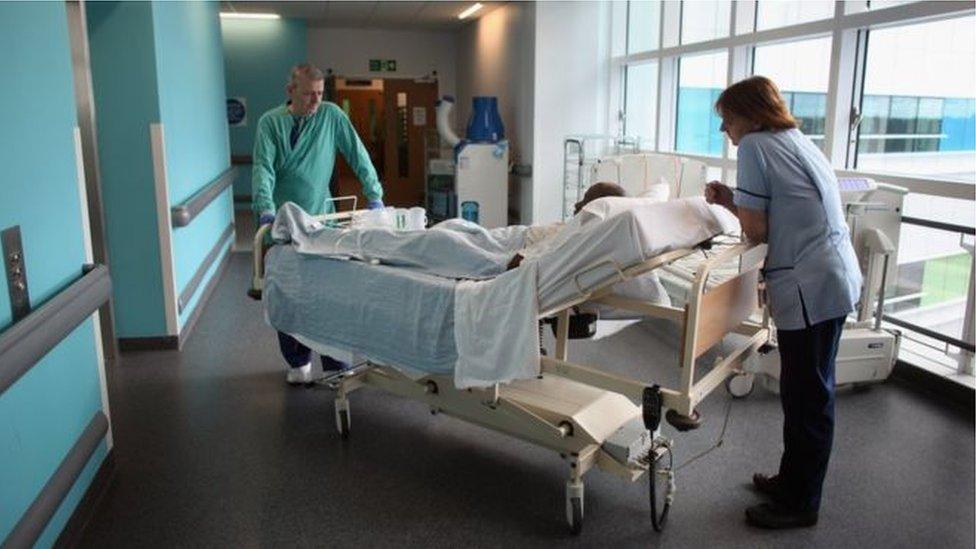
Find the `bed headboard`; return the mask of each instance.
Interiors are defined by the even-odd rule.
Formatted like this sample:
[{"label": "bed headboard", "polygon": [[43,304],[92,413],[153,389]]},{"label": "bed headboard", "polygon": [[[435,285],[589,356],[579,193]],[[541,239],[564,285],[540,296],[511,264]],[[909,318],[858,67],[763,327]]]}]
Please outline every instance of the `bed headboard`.
[{"label": "bed headboard", "polygon": [[651,190],[652,186],[662,184],[668,185],[670,199],[702,195],[707,177],[707,167],[703,162],[671,154],[653,153],[639,153],[607,157],[598,159],[591,169],[589,181],[593,183],[604,181],[616,183],[622,186],[629,196],[639,196]]}]

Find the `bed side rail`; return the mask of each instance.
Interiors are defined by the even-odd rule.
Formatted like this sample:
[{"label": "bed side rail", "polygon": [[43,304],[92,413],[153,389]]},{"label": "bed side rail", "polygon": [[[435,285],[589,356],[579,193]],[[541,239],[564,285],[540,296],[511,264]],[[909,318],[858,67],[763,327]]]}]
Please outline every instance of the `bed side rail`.
[{"label": "bed side rail", "polygon": [[[633,279],[641,275],[694,253],[696,249],[690,248],[682,248],[656,255],[629,267],[624,268],[611,260],[604,260],[581,270],[574,275],[574,280],[577,290],[577,295],[539,312],[539,319],[547,318],[563,312],[568,313],[568,309],[585,302],[595,300],[612,293],[613,289],[618,283]],[[614,272],[603,280],[585,287],[579,279],[585,274],[592,272],[605,265],[609,265]]]},{"label": "bed side rail", "polygon": [[[566,358],[565,333],[557,334],[556,352],[554,358],[542,357],[542,370],[623,394],[638,404],[645,390],[652,389],[660,393],[664,405],[686,419],[695,417],[695,407],[729,376],[741,370],[744,361],[770,340],[769,314],[763,309],[762,321],[758,324],[749,319],[761,308],[758,297],[759,283],[758,273],[766,254],[766,245],[741,244],[732,246],[702,263],[696,272],[691,299],[684,309],[655,305],[612,295],[612,284],[593,293],[595,301],[621,308],[678,321],[683,324],[681,364],[682,377],[679,389],[656,387],[644,382],[612,375],[595,368],[569,363]],[[746,340],[740,343],[725,356],[718,358],[709,372],[696,382],[695,377],[696,359],[732,332],[747,336]],[[737,276],[706,289],[710,273],[717,267],[731,261],[739,261],[740,271]],[[694,427],[694,418],[684,423],[684,428]],[[561,319],[568,316],[568,308],[560,311]],[[648,270],[642,265],[634,271],[644,272]]]}]

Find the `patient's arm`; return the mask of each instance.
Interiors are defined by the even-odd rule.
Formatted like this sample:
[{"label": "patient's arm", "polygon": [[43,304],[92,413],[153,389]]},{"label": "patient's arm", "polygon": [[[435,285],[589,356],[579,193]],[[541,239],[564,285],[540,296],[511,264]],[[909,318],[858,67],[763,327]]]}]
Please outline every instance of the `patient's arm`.
[{"label": "patient's arm", "polygon": [[515,268],[519,267],[524,258],[521,254],[516,254],[509,262],[507,266],[507,270],[511,270]]}]

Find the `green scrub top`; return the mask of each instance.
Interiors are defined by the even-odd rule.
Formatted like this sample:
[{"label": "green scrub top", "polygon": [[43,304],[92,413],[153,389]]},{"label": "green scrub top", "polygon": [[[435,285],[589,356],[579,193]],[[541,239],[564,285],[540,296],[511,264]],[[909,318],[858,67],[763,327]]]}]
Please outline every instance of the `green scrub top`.
[{"label": "green scrub top", "polygon": [[294,148],[291,147],[289,138],[296,119],[288,110],[287,105],[281,105],[263,114],[258,121],[253,156],[252,184],[253,208],[257,214],[273,213],[285,202],[292,201],[313,216],[334,212],[329,185],[336,159],[336,149],[340,151],[362,184],[365,196],[370,201],[382,199],[383,191],[373,165],[365,148],[346,114],[336,104],[325,102],[305,122]]}]

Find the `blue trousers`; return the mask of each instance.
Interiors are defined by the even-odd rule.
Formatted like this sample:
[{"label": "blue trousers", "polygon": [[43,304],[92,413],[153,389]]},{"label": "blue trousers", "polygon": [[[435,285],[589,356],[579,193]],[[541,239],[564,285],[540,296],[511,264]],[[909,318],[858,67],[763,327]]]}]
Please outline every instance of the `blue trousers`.
[{"label": "blue trousers", "polygon": [[[294,368],[301,367],[309,363],[311,358],[311,350],[291,336],[282,332],[278,332],[279,347],[284,358],[290,367]],[[342,368],[344,364],[329,357],[323,355],[321,358],[323,371],[334,371]]]},{"label": "blue trousers", "polygon": [[834,426],[835,374],[835,360],[845,317],[820,322],[799,330],[778,330],[777,335],[781,360],[780,391],[784,418],[783,436],[784,440],[784,452],[780,463],[779,478],[783,482],[784,504],[794,509],[806,511],[819,509],[823,484],[832,447]]}]

